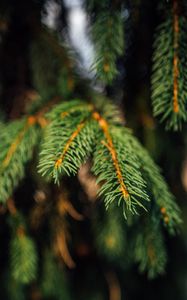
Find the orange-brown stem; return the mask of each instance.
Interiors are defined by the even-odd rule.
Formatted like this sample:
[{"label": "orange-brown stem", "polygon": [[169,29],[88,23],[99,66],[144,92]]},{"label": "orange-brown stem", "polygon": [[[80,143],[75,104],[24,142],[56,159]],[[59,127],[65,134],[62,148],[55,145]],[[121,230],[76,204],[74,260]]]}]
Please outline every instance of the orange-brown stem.
[{"label": "orange-brown stem", "polygon": [[178,82],[179,70],[178,65],[179,61],[178,56],[178,47],[179,29],[179,25],[178,8],[177,0],[173,0],[173,15],[174,13],[173,22],[174,38],[173,45],[174,49],[173,66],[173,109],[174,113],[178,113],[179,112],[178,93]]},{"label": "orange-brown stem", "polygon": [[72,258],[69,251],[67,243],[67,233],[66,228],[62,228],[58,230],[57,230],[54,243],[54,249],[55,253],[61,257],[66,265],[70,268],[74,268],[75,267],[75,263]]},{"label": "orange-brown stem", "polygon": [[101,116],[98,112],[94,112],[92,116],[98,122],[100,126],[103,131],[106,141],[102,141],[103,145],[107,148],[112,158],[113,163],[116,173],[120,187],[120,191],[121,191],[125,199],[128,200],[129,196],[129,194],[122,175],[121,169],[119,165],[117,154],[113,143],[112,138],[109,131],[109,127],[107,121],[103,118]]},{"label": "orange-brown stem", "polygon": [[25,229],[23,225],[19,225],[19,227],[17,229],[17,235],[19,238],[23,238],[25,235]]},{"label": "orange-brown stem", "polygon": [[113,272],[109,272],[105,274],[106,280],[108,285],[109,293],[109,300],[121,300],[121,289],[120,285],[119,280],[117,277],[117,275]]},{"label": "orange-brown stem", "polygon": [[13,198],[9,198],[7,202],[7,206],[8,210],[12,216],[15,216],[17,213],[17,211]]},{"label": "orange-brown stem", "polygon": [[147,248],[148,257],[150,261],[151,264],[154,265],[156,257],[154,248],[152,242],[150,241]]},{"label": "orange-brown stem", "polygon": [[166,208],[165,207],[161,207],[161,209],[160,210],[164,221],[167,225],[169,222],[169,218],[167,214]]},{"label": "orange-brown stem", "polygon": [[[76,111],[76,109],[82,108],[84,106],[81,104],[77,104],[79,105],[74,105],[76,106],[71,108],[67,111],[63,111],[61,114],[61,117],[62,119],[68,116],[72,113]],[[89,110],[90,112],[93,111],[94,107],[92,104],[87,104],[86,108],[88,112]]]},{"label": "orange-brown stem", "polygon": [[8,166],[11,159],[17,148],[21,142],[25,135],[25,134],[29,128],[37,123],[42,127],[44,127],[47,123],[46,119],[43,116],[49,109],[53,104],[57,102],[58,98],[56,97],[40,110],[35,114],[33,115],[28,116],[28,118],[27,118],[24,126],[17,136],[13,141],[9,148],[5,157],[0,168],[0,173]]},{"label": "orange-brown stem", "polygon": [[25,134],[30,127],[36,123],[36,118],[33,116],[29,116],[31,117],[28,117],[23,128],[15,139],[10,146],[10,148],[9,148],[5,158],[4,159],[2,163],[2,168],[5,169],[8,165],[19,144],[20,144]]},{"label": "orange-brown stem", "polygon": [[55,164],[55,168],[58,168],[62,163],[64,159],[66,154],[70,147],[72,143],[82,129],[85,125],[85,122],[83,122],[79,124],[76,129],[72,134],[68,140],[63,150],[61,155],[60,156],[56,161]]},{"label": "orange-brown stem", "polygon": [[67,215],[68,214],[74,219],[78,221],[84,220],[83,219],[83,215],[82,215],[76,211],[76,210],[67,198],[67,196],[62,193],[63,194],[60,194],[57,204],[57,210],[60,216],[62,217]]}]

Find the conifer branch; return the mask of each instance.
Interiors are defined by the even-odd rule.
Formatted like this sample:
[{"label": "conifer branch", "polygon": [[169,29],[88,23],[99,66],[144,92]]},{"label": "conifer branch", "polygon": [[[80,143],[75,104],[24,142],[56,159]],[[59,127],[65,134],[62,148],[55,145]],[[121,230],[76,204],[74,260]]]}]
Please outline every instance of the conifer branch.
[{"label": "conifer branch", "polygon": [[[103,93],[112,96],[120,84],[114,81],[120,71],[119,77],[124,77],[129,85],[128,92],[135,95],[132,90],[140,78],[136,76],[132,79],[133,71],[129,69],[131,62],[135,56],[135,64],[140,62],[139,51],[135,49],[133,57],[126,56],[127,72],[120,68],[125,49],[124,34],[127,30],[128,51],[131,47],[132,34],[141,32],[138,27],[148,21],[146,14],[154,11],[156,3],[144,7],[139,0],[125,2],[121,0],[97,0],[85,1],[83,8],[89,17],[94,50],[92,70],[99,82],[93,87],[95,79],[90,77],[86,79],[79,65],[84,59],[71,38],[69,27],[69,7],[65,1],[39,1],[31,0],[28,7],[20,4],[12,10],[10,2],[2,6],[0,14],[0,59],[3,63],[2,71],[5,75],[0,85],[0,94],[3,98],[1,105],[5,115],[0,110],[0,213],[5,219],[8,214],[8,224],[10,228],[2,241],[6,246],[10,231],[8,267],[0,277],[5,286],[0,287],[3,297],[13,300],[19,300],[40,298],[66,300],[77,298],[98,299],[104,295],[103,288],[92,291],[70,295],[63,268],[75,268],[76,260],[83,256],[91,255],[94,260],[102,258],[104,262],[117,269],[116,277],[112,269],[109,275],[100,277],[111,286],[110,297],[123,297],[117,280],[115,279],[134,263],[138,264],[140,271],[147,273],[150,278],[163,273],[167,262],[166,248],[164,240],[165,228],[172,234],[181,228],[181,212],[159,168],[144,148],[125,125],[122,106],[118,109]],[[162,22],[157,28],[155,35],[151,85],[151,97],[154,116],[158,116],[168,129],[179,130],[187,119],[187,36],[186,32],[187,24],[186,12],[187,6],[183,0],[170,0],[161,2],[159,8],[163,7]],[[54,10],[53,19],[57,27],[52,29],[43,26],[47,21],[51,6]],[[75,179],[71,180],[61,177],[76,175],[80,167],[89,159],[88,164],[78,176],[83,189]],[[17,34],[26,34],[26,39],[21,40],[21,48],[15,44]],[[84,219],[83,215],[77,211],[82,206],[86,221],[77,227],[75,223]],[[24,200],[23,195],[29,184],[29,202]],[[71,191],[70,200],[66,191],[67,184],[69,189],[78,188],[81,192]],[[34,163],[39,160],[38,171],[44,178],[35,174]],[[86,240],[80,243],[79,235],[83,228]],[[137,17],[143,7],[146,20]],[[28,163],[32,158],[34,166],[29,165],[28,176],[25,172]],[[20,8],[23,8],[23,19],[19,23]],[[18,115],[22,116],[23,111],[25,115],[18,120],[10,121]],[[146,30],[145,41],[149,42],[149,32]],[[28,226],[35,231],[34,236],[30,235]],[[26,179],[17,191],[18,185],[24,178]],[[123,89],[117,92],[115,103]],[[149,134],[145,131],[149,143],[151,140]],[[11,111],[9,123],[5,121]],[[85,199],[92,201],[85,206]],[[13,25],[14,21],[18,22],[15,30]],[[51,179],[56,185],[48,184]],[[137,105],[136,96],[132,101]],[[30,47],[30,57],[26,52]],[[76,239],[71,240],[71,232]],[[74,96],[82,99],[72,100]],[[18,201],[20,209],[14,204]],[[16,199],[14,203],[13,197],[14,191]],[[95,201],[98,195],[101,201]],[[128,26],[129,30],[124,29],[124,25]],[[3,224],[2,230],[7,229]],[[90,242],[90,233],[93,238]],[[8,286],[9,291],[4,293]],[[154,12],[153,17],[158,17]]]},{"label": "conifer branch", "polygon": [[96,76],[102,81],[107,84],[111,84],[111,83],[118,73],[116,63],[117,58],[123,54],[124,48],[124,40],[123,21],[122,14],[118,11],[110,11],[107,7],[97,15],[95,22],[93,26],[93,31],[92,29],[93,35],[94,43],[96,47],[96,52],[95,61],[92,68],[96,70]]},{"label": "conifer branch", "polygon": [[29,237],[27,233],[25,220],[22,214],[18,212],[12,200],[9,200],[9,210],[11,214],[10,219],[10,223],[12,230],[12,237],[10,243],[10,263],[11,273],[14,279],[19,283],[24,284],[28,284],[36,278],[37,272],[37,264],[38,258],[37,254],[36,247],[33,240]]},{"label": "conifer branch", "polygon": [[[96,151],[94,154],[95,159],[93,169],[95,174],[99,176],[99,181],[106,181],[99,193],[104,195],[106,206],[107,206],[116,199],[119,204],[123,198],[125,200],[127,208],[136,213],[136,205],[144,207],[140,199],[148,200],[149,197],[145,191],[146,184],[142,178],[139,170],[137,169],[136,158],[132,155],[132,161],[128,154],[130,150],[124,142],[119,145],[115,130],[112,131],[109,124],[105,118],[101,116],[93,105],[87,105],[83,102],[76,100],[69,103],[64,103],[54,108],[48,116],[51,121],[50,125],[46,127],[46,136],[44,140],[39,167],[39,172],[43,175],[49,176],[54,178],[55,182],[58,182],[60,177],[64,173],[70,175],[71,173],[75,174],[81,165],[93,152],[96,145]],[[105,109],[104,114],[110,121],[117,124],[119,120],[116,116],[116,108],[112,114]],[[108,158],[105,172],[100,162]],[[125,167],[123,160],[127,161]],[[119,152],[123,152],[124,158]],[[116,146],[121,149],[116,150]],[[113,140],[117,141],[115,145]],[[124,156],[127,152],[127,158]],[[105,156],[101,157],[100,153]],[[120,161],[118,156],[121,156]],[[136,183],[133,178],[136,178]]]},{"label": "conifer branch", "polygon": [[159,224],[153,220],[153,215],[149,219],[145,219],[147,220],[142,229],[142,226],[138,227],[138,231],[134,247],[133,246],[134,252],[134,260],[139,264],[139,268],[140,272],[147,272],[149,278],[155,278],[159,274],[163,274],[165,270],[165,266],[167,261],[167,256],[162,233],[161,228]]},{"label": "conifer branch", "polygon": [[171,129],[176,130],[181,129],[183,122],[187,120],[187,113],[186,109],[187,105],[186,94],[187,90],[186,85],[186,68],[187,64],[184,58],[187,45],[187,38],[185,33],[186,23],[186,17],[182,15],[180,7],[179,8],[180,3],[176,0],[172,0],[172,6],[168,13],[165,21],[157,27],[155,35],[153,59],[152,88],[152,96],[153,112],[155,116],[161,116],[161,122],[166,122],[166,129]]},{"label": "conifer branch", "polygon": [[98,141],[94,155],[94,162],[92,170],[98,178],[97,181],[103,183],[98,194],[103,196],[107,209],[112,202],[117,201],[118,205],[122,202],[123,204],[123,213],[126,218],[126,209],[131,211],[133,213],[137,213],[136,207],[138,206],[146,209],[142,201],[149,201],[149,197],[146,192],[146,183],[142,178],[135,154],[133,155],[132,150],[126,142],[124,137],[123,141],[121,136],[119,138],[120,133],[117,127],[107,124],[106,120],[101,117],[98,113],[94,113],[93,117],[98,123],[101,130],[100,135],[98,135]]},{"label": "conifer branch", "polygon": [[55,259],[49,249],[43,253],[42,258],[43,262],[42,266],[41,287],[42,292],[45,298],[50,298],[70,300],[71,298],[68,291],[68,284],[65,277],[64,270]]},{"label": "conifer branch", "polygon": [[119,215],[117,207],[113,205],[107,212],[105,211],[101,214],[96,211],[96,217],[94,218],[93,227],[95,242],[98,252],[104,256],[109,261],[117,261],[122,259],[126,254],[126,229],[125,231],[126,225],[121,217],[123,217]]},{"label": "conifer branch", "polygon": [[119,190],[121,191],[123,195],[125,200],[128,201],[129,197],[129,194],[122,175],[121,169],[119,165],[117,154],[109,131],[109,126],[106,121],[106,120],[101,117],[98,112],[94,112],[93,114],[93,118],[97,121],[98,121],[99,125],[101,128],[103,132],[106,139],[106,143],[103,139],[101,142],[108,150],[110,153],[113,163],[117,178],[118,182],[119,182],[120,188]]},{"label": "conifer branch", "polygon": [[3,124],[0,125],[2,128],[0,135],[1,141],[0,147],[1,151],[0,156],[0,202],[5,202],[11,196],[13,191],[17,186],[20,180],[24,177],[24,173],[25,165],[32,157],[34,146],[36,145],[40,131],[40,129],[45,127],[48,122],[44,115],[45,115],[50,108],[54,104],[53,100],[37,111],[33,114],[26,117],[21,120],[11,122],[7,125]]},{"label": "conifer branch", "polygon": [[3,172],[3,171],[9,164],[12,157],[22,141],[25,135],[29,128],[35,124],[36,122],[36,121],[35,117],[30,116],[26,121],[23,127],[11,144],[4,159],[3,158],[2,165],[0,171]]},{"label": "conifer branch", "polygon": [[86,105],[82,102],[76,100],[69,103],[59,104],[49,115],[51,122],[49,126],[47,127],[43,145],[43,149],[41,152],[41,157],[39,165],[39,172],[43,175],[52,176],[57,183],[61,174],[66,174],[68,175],[76,173],[81,165],[87,158],[91,152],[95,134],[94,131],[94,123],[91,119],[91,107]]},{"label": "conifer branch", "polygon": [[68,49],[56,35],[45,28],[37,28],[39,34],[36,38],[31,45],[30,53],[32,73],[34,85],[36,89],[42,97],[42,98],[47,99],[56,95],[59,95],[67,98],[72,94],[79,79],[76,75],[75,68],[75,63],[73,57]]},{"label": "conifer branch", "polygon": [[177,10],[178,10],[178,5],[176,0],[173,0],[173,23],[174,39],[174,43],[173,48],[174,48],[173,67],[173,105],[173,109],[174,113],[178,113],[179,112],[178,93],[178,79],[179,73],[178,64],[178,60],[179,34],[179,18]]},{"label": "conifer branch", "polygon": [[0,135],[1,139],[0,150],[1,148],[0,159],[0,202],[4,202],[11,196],[14,189],[22,178],[23,178],[24,174],[25,163],[31,159],[34,147],[37,141],[38,135],[38,130],[36,126],[36,121],[35,117],[31,116],[27,118],[20,121],[16,121],[12,122],[6,126]]},{"label": "conifer branch", "polygon": [[10,247],[11,267],[12,277],[13,275],[14,279],[21,283],[26,284],[30,283],[32,281],[36,278],[37,256],[35,246],[32,240],[27,236],[25,234],[21,227],[19,228],[18,229],[17,236],[14,237],[11,241]]},{"label": "conifer branch", "polygon": [[127,129],[123,128],[121,136],[126,135],[127,143],[130,143],[132,148],[136,153],[139,164],[141,171],[143,177],[147,183],[147,189],[150,196],[151,200],[153,200],[156,204],[160,212],[160,218],[163,222],[164,226],[172,233],[176,231],[181,223],[181,213],[179,208],[176,202],[174,197],[169,190],[169,188],[162,175],[158,166],[154,162],[148,153],[138,141]]},{"label": "conifer branch", "polygon": [[55,168],[57,169],[62,164],[67,152],[68,152],[69,149],[72,143],[77,136],[85,125],[85,122],[84,121],[82,122],[81,123],[77,125],[77,127],[68,140],[64,147],[61,156],[60,154],[60,158],[57,159],[55,163]]},{"label": "conifer branch", "polygon": [[[159,170],[146,152],[129,132],[129,131],[120,125],[120,120],[117,116],[118,112],[112,108],[113,114],[105,108],[102,116],[93,105],[89,105],[79,100],[74,101],[57,105],[47,116],[51,122],[47,127],[40,157],[39,172],[43,175],[54,178],[55,182],[59,182],[60,176],[64,174],[75,174],[88,157],[93,153],[94,157],[93,172],[98,178],[98,182],[102,182],[99,194],[103,196],[107,209],[112,202],[117,201],[118,204],[123,203],[124,211],[124,215],[126,215],[126,208],[135,214],[137,211],[137,206],[142,207],[147,209],[146,201],[149,200],[149,194],[154,198],[161,212],[160,215],[163,220],[165,225],[172,231],[180,222],[179,210],[162,177],[159,172]],[[163,206],[167,212],[163,214]]]}]

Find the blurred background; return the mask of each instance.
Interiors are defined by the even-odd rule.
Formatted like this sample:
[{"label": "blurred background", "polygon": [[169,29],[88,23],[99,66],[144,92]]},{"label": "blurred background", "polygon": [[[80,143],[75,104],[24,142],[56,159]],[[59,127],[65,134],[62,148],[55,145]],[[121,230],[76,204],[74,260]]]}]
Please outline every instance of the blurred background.
[{"label": "blurred background", "polygon": [[[168,132],[153,118],[152,113],[150,95],[150,81],[152,61],[152,46],[155,27],[160,21],[162,17],[159,12],[157,0],[144,0],[114,1],[116,6],[121,5],[124,23],[124,54],[117,59],[117,67],[118,73],[111,84],[98,80],[93,65],[95,55],[95,47],[90,30],[95,14],[102,4],[98,1],[62,0],[1,0],[0,5],[0,109],[1,119],[7,121],[19,119],[26,113],[27,107],[35,102],[39,98],[48,99],[60,96],[64,101],[75,97],[83,97],[87,99],[91,96],[91,90],[95,90],[112,99],[119,107],[125,118],[126,125],[131,128],[161,168],[173,194],[182,211],[183,222],[180,234],[174,238],[165,234],[166,247],[168,252],[168,261],[165,273],[153,279],[148,279],[146,274],[139,274],[137,266],[128,262],[128,257],[121,256],[116,259],[106,259],[103,253],[99,256],[95,246],[94,231],[91,220],[95,218],[95,210],[99,207],[95,194],[95,181],[89,172],[89,167],[85,166],[80,171],[77,179],[64,179],[61,190],[68,190],[67,195],[59,196],[71,199],[72,206],[66,207],[67,217],[61,228],[67,228],[70,236],[68,249],[63,235],[61,235],[61,258],[58,263],[60,271],[55,270],[50,255],[44,248],[44,241],[48,241],[50,235],[54,236],[51,224],[56,227],[61,226],[58,219],[50,216],[50,212],[54,210],[51,200],[57,192],[55,188],[44,183],[35,172],[31,162],[27,168],[26,176],[14,193],[14,201],[16,206],[25,215],[30,227],[30,232],[37,242],[39,257],[45,252],[47,264],[44,273],[39,263],[38,279],[31,284],[21,287],[10,279],[8,267],[8,254],[10,230],[7,220],[8,211],[2,206],[0,210],[0,294],[2,299],[40,299],[113,300],[158,299],[183,300],[187,299],[187,206],[186,202],[187,180],[187,165],[186,128],[176,133]],[[60,62],[64,65],[63,76],[59,77],[58,66]],[[42,33],[43,27],[53,34],[50,37]],[[58,249],[58,243],[54,237],[52,244]],[[50,287],[52,282],[55,291],[51,292]],[[58,207],[60,212],[64,211],[64,207]],[[166,10],[168,1],[159,1],[165,3]],[[59,47],[65,49],[60,53]],[[88,6],[92,6],[89,14]],[[60,77],[61,81],[56,83]]]}]

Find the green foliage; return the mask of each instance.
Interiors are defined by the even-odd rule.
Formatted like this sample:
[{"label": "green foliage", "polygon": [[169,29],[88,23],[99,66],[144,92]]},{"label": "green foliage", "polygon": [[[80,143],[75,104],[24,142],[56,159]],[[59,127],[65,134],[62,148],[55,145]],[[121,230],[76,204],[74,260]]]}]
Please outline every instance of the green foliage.
[{"label": "green foliage", "polygon": [[37,271],[37,263],[38,259],[36,247],[34,241],[27,234],[25,221],[23,215],[15,211],[15,214],[11,216],[10,220],[10,224],[12,228],[12,237],[10,243],[10,262],[11,274],[14,280],[19,284],[27,284],[31,282],[36,279]]},{"label": "green foliage", "polygon": [[149,278],[155,278],[159,274],[163,274],[165,270],[165,266],[167,261],[167,257],[163,237],[160,226],[157,221],[150,217],[149,219],[146,219],[147,223],[143,225],[145,226],[140,225],[138,229],[137,237],[135,241],[134,250],[134,259],[139,265],[139,270],[142,272],[147,272]]},{"label": "green foliage", "polygon": [[[39,165],[39,172],[43,175],[52,176],[57,183],[60,175],[64,173],[70,175],[71,173],[75,174],[80,166],[96,148],[94,155],[93,173],[98,177],[98,182],[102,182],[102,186],[99,193],[104,197],[106,208],[110,204],[115,201],[119,204],[123,201],[124,215],[126,206],[132,213],[136,212],[136,205],[143,207],[142,201],[148,200],[148,196],[145,191],[145,183],[142,177],[136,161],[136,156],[124,141],[119,141],[117,129],[109,131],[107,123],[104,119],[98,120],[92,120],[94,114],[93,107],[87,105],[83,102],[74,102],[61,104],[54,109],[49,115],[49,119],[51,119],[51,123],[47,128],[41,153],[41,157]],[[113,114],[105,108],[104,112],[104,116],[108,118],[108,122],[114,122],[119,121],[115,108]],[[107,128],[102,128],[99,124],[100,121],[106,123]],[[107,130],[109,136],[104,132]]]},{"label": "green foliage", "polygon": [[127,143],[131,144],[132,149],[136,152],[138,162],[139,162],[142,174],[147,183],[148,194],[149,194],[151,199],[158,207],[160,212],[160,216],[164,224],[172,234],[175,232],[181,222],[180,210],[178,206],[175,201],[174,197],[169,190],[168,186],[163,177],[158,166],[154,162],[146,150],[131,133],[131,132],[123,127],[122,131],[121,136],[126,135]]},{"label": "green foliage", "polygon": [[137,207],[149,208],[148,202],[149,198],[158,204],[159,210],[164,210],[163,213],[159,212],[159,216],[163,218],[164,224],[173,232],[180,222],[179,210],[163,178],[160,174],[159,168],[153,162],[149,155],[128,130],[120,124],[119,114],[109,103],[109,108],[105,105],[103,111],[103,115],[105,119],[96,111],[94,107],[78,100],[73,101],[57,105],[47,116],[52,122],[47,126],[40,156],[39,171],[42,175],[53,178],[55,182],[59,182],[61,175],[66,174],[75,174],[88,157],[93,153],[93,172],[97,177],[97,181],[100,186],[99,195],[103,197],[107,209],[112,202],[120,205],[122,202],[124,215],[126,216],[127,209],[133,213],[137,213]]},{"label": "green foliage", "polygon": [[117,106],[118,105],[114,105],[111,100],[104,96],[103,96],[96,94],[93,99],[93,103],[95,103],[95,108],[97,111],[102,113],[102,117],[110,124],[114,125],[118,125],[120,126],[124,125],[124,121],[121,113]]},{"label": "green foliage", "polygon": [[32,42],[30,49],[31,68],[32,72],[33,82],[35,88],[41,97],[45,99],[49,99],[52,97],[58,96],[69,97],[74,90],[75,80],[75,76],[72,70],[73,57],[70,62],[69,55],[67,54],[67,50],[64,45],[60,44],[58,40],[53,33],[43,29],[40,33],[38,38]]},{"label": "green foliage", "polygon": [[[55,182],[59,182],[62,175],[66,175],[76,174],[80,166],[85,162],[87,158],[93,155],[93,172],[97,177],[97,181],[100,186],[99,195],[103,197],[106,207],[114,203],[123,205],[123,210],[125,217],[128,210],[134,213],[138,212],[137,208],[141,207],[149,210],[149,199],[156,203],[159,216],[163,221],[165,226],[173,233],[180,223],[180,212],[158,168],[145,150],[127,129],[120,124],[119,112],[110,103],[103,106],[101,113],[100,115],[94,106],[85,102],[78,100],[57,104],[47,115],[50,124],[45,128],[44,138],[40,155],[39,172],[49,178],[53,178]],[[11,123],[6,127],[2,123],[1,146],[2,151],[0,155],[1,165],[1,182],[0,199],[4,202],[10,197],[14,189],[23,177],[25,164],[32,156],[33,148],[37,140],[38,130],[35,124],[37,119],[33,117],[27,117],[29,118]],[[101,110],[99,104],[97,109]]]},{"label": "green foliage", "polygon": [[109,11],[105,10],[100,12],[97,16],[93,26],[93,31],[92,29],[94,43],[96,50],[95,60],[93,66],[96,71],[96,75],[99,79],[105,83],[110,84],[116,76],[118,72],[117,70],[116,63],[117,58],[123,54],[124,48],[124,43],[123,18],[121,12],[117,11]]},{"label": "green foliage", "polygon": [[64,269],[60,268],[49,250],[45,253],[43,260],[43,268],[42,272],[41,285],[42,295],[47,299],[68,300],[70,300],[70,293],[68,289],[68,286],[67,281],[65,278]]},{"label": "green foliage", "polygon": [[[23,300],[27,299],[25,297],[25,290],[23,284],[22,284],[16,280],[11,276],[11,278],[7,277],[9,278],[6,277],[7,283],[8,281],[7,288],[7,297],[8,295],[7,299],[12,300]],[[11,273],[9,270],[9,274],[11,275]]]},{"label": "green foliage", "polygon": [[45,99],[52,96],[56,95],[56,79],[55,79],[53,74],[56,73],[57,75],[58,67],[58,62],[56,58],[49,47],[46,47],[45,43],[43,43],[42,39],[38,40],[37,40],[32,43],[30,52],[31,54],[31,66],[32,70],[33,82],[34,86],[40,95],[42,97]]},{"label": "green foliage", "polygon": [[29,283],[36,278],[37,257],[36,250],[35,246],[32,239],[25,235],[21,236],[18,235],[11,240],[10,248],[11,266],[11,272],[14,279],[21,283],[27,284]]},{"label": "green foliage", "polygon": [[30,119],[25,119],[17,121],[11,122],[8,124],[1,124],[0,127],[0,182],[0,202],[4,202],[10,197],[20,181],[24,177],[24,173],[25,165],[32,157],[33,153],[33,149],[37,141],[38,135],[38,130],[34,124],[32,123]]},{"label": "green foliage", "polygon": [[[136,155],[133,150],[127,142],[126,144],[125,135],[120,137],[120,132],[117,127],[112,127],[112,125],[109,129],[111,138],[113,142],[113,145],[109,145],[109,142],[104,135],[102,131],[97,139],[98,143],[94,155],[93,173],[98,177],[97,182],[102,184],[100,190],[99,195],[103,196],[107,209],[110,204],[114,202],[118,203],[118,205],[123,204],[124,212],[125,217],[126,215],[126,209],[130,210],[133,213],[137,213],[136,207],[139,206],[144,208],[144,202],[148,201],[149,198],[146,192],[146,184],[142,177]],[[114,159],[115,155],[117,159]]]},{"label": "green foliage", "polygon": [[112,205],[108,211],[102,211],[102,213],[96,212],[96,216],[93,221],[94,242],[97,250],[100,255],[109,262],[113,262],[123,270],[127,269],[131,265],[135,263],[139,265],[139,271],[142,273],[147,273],[148,278],[152,279],[164,273],[167,260],[167,256],[165,246],[164,236],[162,231],[160,219],[158,218],[157,213],[153,206],[149,214],[133,217],[131,221],[125,224],[119,215],[116,207]]},{"label": "green foliage", "polygon": [[60,175],[65,174],[69,175],[72,174],[76,174],[79,168],[86,160],[92,151],[92,148],[95,135],[94,128],[94,122],[90,119],[91,112],[88,106],[80,102],[76,101],[69,104],[67,103],[58,105],[49,115],[49,119],[51,119],[51,123],[47,128],[45,133],[44,142],[42,146],[41,155],[39,166],[40,173],[54,178],[55,182],[58,182]]},{"label": "green foliage", "polygon": [[[123,291],[120,286],[121,274],[133,264],[138,264],[140,272],[147,272],[149,279],[164,273],[167,260],[163,230],[163,226],[173,235],[180,227],[181,219],[180,210],[163,177],[159,168],[124,123],[118,108],[111,103],[108,98],[96,92],[100,87],[94,87],[78,74],[76,60],[64,42],[70,42],[68,18],[69,8],[63,0],[52,4],[54,10],[62,5],[61,17],[66,25],[57,32],[50,30],[41,25],[41,15],[52,1],[37,1],[33,0],[29,2],[28,21],[25,6],[19,5],[18,12],[11,6],[10,23],[4,23],[4,19],[0,20],[1,50],[0,59],[3,63],[5,53],[5,62],[0,73],[0,97],[4,97],[1,108],[6,107],[5,102],[13,96],[4,115],[0,111],[0,214],[4,214],[3,218],[10,214],[9,218],[11,230],[9,246],[9,262],[6,275],[0,275],[4,282],[2,290],[8,286],[7,300],[40,299],[68,300],[73,299],[106,299],[106,285],[109,298],[123,298]],[[168,10],[164,22],[158,26],[155,36],[153,60],[152,89],[152,99],[154,115],[160,117],[168,129],[178,130],[187,119],[186,54],[187,42],[186,27],[187,23],[181,7],[175,7],[180,1],[175,0],[168,2],[168,7],[174,4],[173,10]],[[129,2],[104,0],[92,0],[84,2],[91,22],[91,32],[95,50],[93,69],[102,86],[112,84],[118,73],[117,62],[124,54],[124,22],[127,15],[132,28],[127,35],[127,45],[131,44],[131,34],[138,32],[138,23],[142,29],[150,17],[145,19],[140,11],[141,5],[152,10],[155,6],[142,4],[140,0]],[[33,156],[34,148],[39,161],[38,171],[46,180],[36,175],[34,167],[29,169],[29,181],[15,195],[15,202],[24,213],[19,213],[11,197],[20,181],[24,178],[26,165]],[[137,95],[132,90],[137,79],[127,63],[126,82],[130,84],[124,98],[132,93],[133,102],[136,106]],[[14,106],[18,98],[18,107],[22,99],[28,109],[24,108],[25,116],[16,121],[5,123],[6,119],[14,117]],[[134,109],[134,113],[144,115],[140,117],[146,128],[148,118],[143,97],[146,98],[147,91],[143,88],[139,110]],[[12,37],[23,30],[25,34],[21,46],[30,47],[30,56],[20,47],[11,50],[17,39]],[[68,274],[72,280],[79,273],[81,264],[81,277],[86,275],[82,291],[75,280],[72,285],[76,292],[70,290],[68,283]],[[87,159],[91,159],[79,177],[83,190],[76,180],[63,180],[63,176],[75,175]],[[85,201],[85,197],[92,193],[93,189],[97,189],[102,201],[93,204]],[[12,65],[5,69],[13,50],[18,78],[14,78],[15,72],[10,72]],[[30,203],[23,198],[24,190],[31,182]],[[139,54],[134,51],[130,61],[140,62],[143,47]],[[105,88],[106,95],[112,95],[119,86],[118,82],[115,86]],[[68,249],[70,240],[72,247],[71,251],[77,262],[77,268],[73,270],[74,265]],[[101,282],[92,284],[100,271]],[[23,8],[23,19],[19,24],[20,7]],[[9,234],[5,232],[3,240],[6,247]],[[7,32],[6,40],[1,33],[4,25]],[[84,232],[84,238],[80,240],[80,232]],[[57,185],[47,184],[52,179]],[[91,229],[93,234],[93,240],[89,239]],[[95,190],[92,197],[87,197],[95,201]],[[29,228],[34,233],[32,238],[29,234]],[[75,96],[85,100],[72,100]],[[78,227],[76,223],[86,217]],[[52,242],[52,247],[48,250],[48,244]],[[32,98],[30,87],[34,88]],[[1,260],[7,254],[2,252]],[[165,6],[164,0],[159,7]],[[18,26],[13,26],[16,19]],[[123,91],[120,87],[119,94]]]},{"label": "green foliage", "polygon": [[102,216],[101,214],[97,214],[93,224],[94,224],[93,228],[95,239],[96,248],[99,254],[103,255],[105,257],[110,261],[116,261],[120,260],[121,262],[121,258],[124,257],[126,250],[126,233],[124,223],[122,219],[120,217],[116,208],[111,207],[107,212],[103,212]]},{"label": "green foliage", "polygon": [[164,273],[167,260],[167,256],[165,247],[165,243],[160,221],[154,208],[149,213],[149,215],[139,216],[133,217],[131,221],[125,224],[119,215],[117,208],[113,206],[107,212],[103,210],[101,214],[96,212],[96,216],[93,222],[94,242],[99,255],[108,261],[114,263],[123,270],[127,269],[131,265],[135,263],[139,265],[139,271],[142,273],[147,273],[148,278],[152,279]]},{"label": "green foliage", "polygon": [[155,35],[153,59],[152,76],[152,103],[154,116],[159,116],[161,121],[166,123],[166,128],[175,130],[181,129],[183,122],[187,120],[187,113],[186,109],[187,105],[187,71],[186,52],[187,44],[186,29],[187,23],[185,17],[169,10],[166,20],[158,26]]}]

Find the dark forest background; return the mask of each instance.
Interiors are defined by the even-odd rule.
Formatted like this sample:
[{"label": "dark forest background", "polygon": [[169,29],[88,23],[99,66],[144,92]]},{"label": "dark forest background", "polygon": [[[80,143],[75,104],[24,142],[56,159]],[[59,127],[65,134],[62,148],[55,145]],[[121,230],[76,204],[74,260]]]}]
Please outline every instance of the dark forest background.
[{"label": "dark forest background", "polygon": [[[80,223],[74,222],[72,226],[72,235],[76,236],[73,252],[77,267],[71,270],[66,270],[69,288],[73,299],[79,300],[104,299],[109,299],[109,293],[112,277],[117,273],[123,299],[150,299],[154,300],[158,299],[183,300],[187,299],[187,207],[186,203],[187,177],[186,128],[176,133],[165,131],[164,126],[160,125],[152,116],[150,96],[150,83],[153,35],[155,27],[159,22],[161,17],[158,11],[158,0],[134,0],[125,2],[128,17],[125,23],[125,54],[117,62],[119,73],[112,85],[103,87],[103,93],[109,97],[118,105],[125,116],[126,124],[133,129],[135,133],[152,155],[157,163],[161,166],[165,177],[182,210],[183,222],[181,233],[176,237],[169,237],[166,233],[167,248],[169,258],[165,274],[153,280],[148,280],[146,275],[139,275],[136,265],[123,272],[115,266],[101,262],[92,249],[92,238],[89,226],[89,218]],[[0,109],[5,120],[14,120],[22,116],[28,103],[33,101],[36,92],[33,86],[29,59],[31,42],[36,37],[41,27],[41,12],[45,13],[45,1],[29,0],[1,0],[0,5]],[[5,287],[9,285],[7,276],[8,246],[10,233],[6,220],[8,212],[2,205],[0,212],[0,299],[8,299]],[[29,219],[29,211],[33,204],[33,198],[35,193],[37,178],[34,179],[27,175],[15,192],[14,197],[16,206],[21,209]],[[57,1],[61,11],[56,20],[56,32],[63,38],[68,36],[68,7],[61,1]],[[87,214],[92,214],[92,208],[86,204],[85,195],[77,179],[67,179],[66,184],[71,191],[71,198],[81,198]],[[28,299],[41,299],[35,283],[29,288]],[[40,233],[33,229],[32,233],[40,245]],[[89,80],[88,84],[95,84],[93,79]],[[84,83],[79,89],[84,93]],[[81,237],[77,242],[77,235]]]}]

